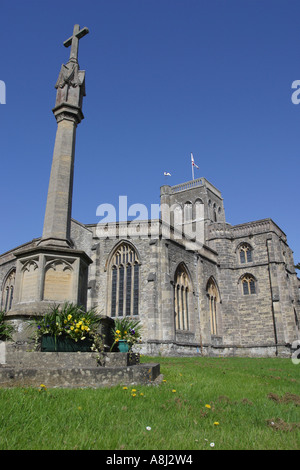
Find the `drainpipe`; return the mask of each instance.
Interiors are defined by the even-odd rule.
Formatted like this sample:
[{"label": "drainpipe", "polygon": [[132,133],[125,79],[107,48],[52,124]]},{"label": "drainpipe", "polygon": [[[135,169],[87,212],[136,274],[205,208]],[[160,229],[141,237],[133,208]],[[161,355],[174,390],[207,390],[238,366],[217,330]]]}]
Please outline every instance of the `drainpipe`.
[{"label": "drainpipe", "polygon": [[271,306],[273,325],[276,351],[275,353],[277,357],[278,355],[278,348],[277,343],[278,345],[277,334],[276,323],[275,316],[274,303],[273,298],[273,294],[272,281],[270,265],[270,257],[269,246],[268,242],[272,240],[273,239],[268,239],[266,240],[266,244],[268,259],[268,270],[270,287],[271,297]]},{"label": "drainpipe", "polygon": [[198,313],[199,326],[200,344],[201,356],[203,356],[203,347],[201,330],[201,326],[200,307],[200,302],[199,287],[200,283],[199,282],[199,264],[200,258],[197,254],[197,295]]}]

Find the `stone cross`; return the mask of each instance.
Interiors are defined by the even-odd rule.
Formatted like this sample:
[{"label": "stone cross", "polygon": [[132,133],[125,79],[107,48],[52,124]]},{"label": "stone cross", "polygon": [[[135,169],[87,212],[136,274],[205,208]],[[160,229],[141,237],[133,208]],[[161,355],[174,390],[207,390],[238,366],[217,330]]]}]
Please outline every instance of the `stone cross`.
[{"label": "stone cross", "polygon": [[75,148],[76,128],[83,118],[82,107],[82,100],[85,95],[85,71],[79,70],[78,59],[78,51],[79,39],[89,33],[88,27],[80,30],[79,24],[75,24],[73,32],[73,35],[63,43],[65,47],[71,46],[70,58],[67,64],[62,65],[56,86],[57,90],[56,104],[53,112],[57,121],[57,131],[55,141],[48,193],[42,238],[38,245],[57,247],[73,247],[70,233],[74,164]]},{"label": "stone cross", "polygon": [[69,61],[73,61],[78,62],[78,55],[79,39],[80,39],[89,33],[89,28],[85,27],[80,30],[79,24],[75,24],[74,27],[73,31],[73,35],[63,43],[65,47],[67,47],[71,46],[70,57]]}]

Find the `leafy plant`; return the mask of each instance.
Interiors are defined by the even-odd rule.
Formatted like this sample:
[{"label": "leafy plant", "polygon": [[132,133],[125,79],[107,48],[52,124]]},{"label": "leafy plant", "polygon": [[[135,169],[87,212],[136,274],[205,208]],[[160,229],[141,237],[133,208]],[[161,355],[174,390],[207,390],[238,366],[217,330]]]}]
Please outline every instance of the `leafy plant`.
[{"label": "leafy plant", "polygon": [[15,330],[14,326],[8,323],[7,322],[5,318],[5,313],[4,311],[0,311],[0,340],[13,340],[12,335]]},{"label": "leafy plant", "polygon": [[42,316],[33,318],[28,323],[36,329],[36,339],[39,340],[44,335],[49,334],[55,337],[63,335],[68,336],[77,342],[79,340],[83,340],[88,337],[93,338],[97,331],[101,318],[93,309],[86,311],[81,307],[75,304],[70,303],[66,303],[61,306],[54,304],[50,311]]},{"label": "leafy plant", "polygon": [[131,350],[133,346],[137,343],[141,341],[141,330],[142,326],[140,321],[132,319],[131,317],[125,317],[121,318],[116,318],[115,323],[113,330],[114,340],[111,350],[121,339],[126,340],[129,346],[129,350]]}]

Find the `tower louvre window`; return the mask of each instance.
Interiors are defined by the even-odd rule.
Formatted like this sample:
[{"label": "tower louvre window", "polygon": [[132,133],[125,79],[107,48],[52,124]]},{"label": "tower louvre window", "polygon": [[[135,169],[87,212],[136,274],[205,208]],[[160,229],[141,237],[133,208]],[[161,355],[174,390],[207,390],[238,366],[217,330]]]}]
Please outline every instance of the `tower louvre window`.
[{"label": "tower louvre window", "polygon": [[242,279],[242,285],[243,295],[249,295],[256,294],[256,283],[254,277],[250,275],[245,275]]},{"label": "tower louvre window", "polygon": [[239,249],[239,259],[241,264],[248,263],[253,261],[252,254],[252,249],[250,245],[246,243],[244,243]]}]

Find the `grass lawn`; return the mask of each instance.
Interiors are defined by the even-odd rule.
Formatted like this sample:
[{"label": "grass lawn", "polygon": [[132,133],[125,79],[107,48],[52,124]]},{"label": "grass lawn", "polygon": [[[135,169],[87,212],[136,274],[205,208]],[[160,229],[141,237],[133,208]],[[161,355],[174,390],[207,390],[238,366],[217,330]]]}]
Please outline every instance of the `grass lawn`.
[{"label": "grass lawn", "polygon": [[294,365],[290,359],[271,358],[261,359],[237,358],[155,358],[143,357],[141,362],[160,362],[164,381],[158,386],[131,386],[124,390],[122,386],[102,389],[49,389],[45,387],[0,389],[0,450],[74,450],[96,449],[111,450],[212,450],[300,450],[300,365]]}]

